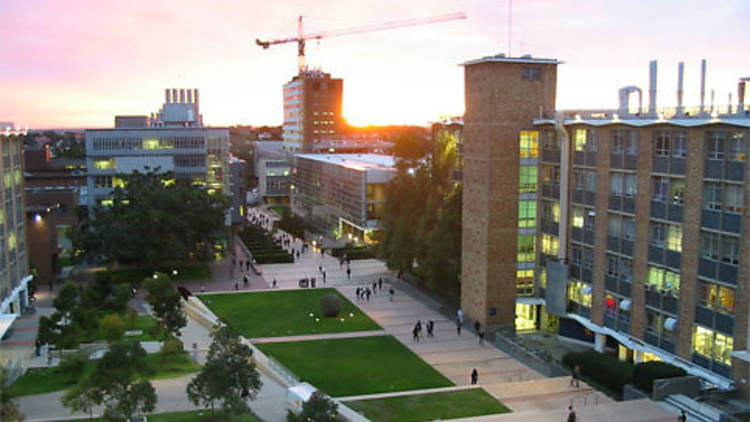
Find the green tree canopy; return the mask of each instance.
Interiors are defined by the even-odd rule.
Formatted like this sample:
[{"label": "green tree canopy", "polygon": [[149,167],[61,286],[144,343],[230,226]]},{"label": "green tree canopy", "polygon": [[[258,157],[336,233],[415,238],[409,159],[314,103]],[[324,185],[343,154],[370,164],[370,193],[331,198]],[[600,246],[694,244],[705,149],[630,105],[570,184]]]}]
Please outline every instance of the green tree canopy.
[{"label": "green tree canopy", "polygon": [[191,380],[186,389],[189,400],[196,405],[210,407],[213,412],[215,403],[219,402],[222,409],[229,418],[247,411],[246,399],[254,399],[262,385],[259,374],[252,360],[252,349],[242,343],[239,336],[227,326],[219,326],[212,334],[213,341],[210,346],[206,362],[198,375]]},{"label": "green tree canopy", "polygon": [[78,249],[83,249],[85,257],[134,265],[144,269],[153,270],[166,263],[180,263],[195,259],[205,262],[212,258],[212,248],[224,223],[224,215],[227,204],[226,198],[182,179],[175,180],[171,173],[162,174],[134,172],[130,175],[122,175],[125,187],[114,188],[112,206],[98,207],[88,227],[84,227],[73,237]]},{"label": "green tree canopy", "polygon": [[20,413],[17,404],[14,399],[9,390],[9,383],[7,377],[7,368],[3,366],[0,366],[0,422],[20,422],[24,420],[24,415]]},{"label": "green tree canopy", "polygon": [[302,410],[298,415],[289,410],[287,412],[287,422],[337,422],[343,419],[339,418],[338,408],[338,404],[324,395],[316,391],[310,397],[303,405]]},{"label": "green tree canopy", "polygon": [[180,335],[180,329],[187,325],[187,319],[181,305],[181,296],[172,284],[171,280],[165,273],[156,273],[154,277],[144,279],[144,284],[147,294],[147,301],[152,308],[155,318],[160,326],[163,338],[176,337]]}]

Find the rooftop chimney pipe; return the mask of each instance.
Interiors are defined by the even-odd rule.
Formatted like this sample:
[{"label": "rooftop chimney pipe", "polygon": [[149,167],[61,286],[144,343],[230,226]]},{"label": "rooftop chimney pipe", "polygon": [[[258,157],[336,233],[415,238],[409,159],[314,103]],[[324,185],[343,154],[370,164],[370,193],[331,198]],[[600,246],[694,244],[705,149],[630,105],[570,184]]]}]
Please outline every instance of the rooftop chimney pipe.
[{"label": "rooftop chimney pipe", "polygon": [[192,97],[192,91],[191,89],[187,89],[187,101],[188,103],[192,103],[193,102]]},{"label": "rooftop chimney pipe", "polygon": [[194,93],[193,95],[194,101],[197,105],[199,102],[199,91],[198,89],[194,89]]},{"label": "rooftop chimney pipe", "polygon": [[165,103],[170,103],[170,91],[169,89],[165,89]]},{"label": "rooftop chimney pipe", "polygon": [[179,102],[181,103],[185,103],[185,89],[180,89],[179,92]]},{"label": "rooftop chimney pipe", "polygon": [[700,111],[702,114],[705,110],[705,88],[706,66],[706,60],[702,58],[701,63],[701,69],[700,92]]},{"label": "rooftop chimney pipe", "polygon": [[656,104],[657,82],[657,61],[653,59],[650,63],[650,74],[649,97],[649,114],[654,115],[656,114]]},{"label": "rooftop chimney pipe", "polygon": [[177,103],[178,101],[178,90],[175,88],[173,88],[172,91],[172,103]]},{"label": "rooftop chimney pipe", "polygon": [[737,113],[738,115],[742,115],[744,111],[745,88],[745,81],[741,79],[738,84],[738,100]]},{"label": "rooftop chimney pipe", "polygon": [[679,115],[683,114],[683,89],[684,67],[684,62],[678,62],[678,79],[677,102],[677,114]]}]

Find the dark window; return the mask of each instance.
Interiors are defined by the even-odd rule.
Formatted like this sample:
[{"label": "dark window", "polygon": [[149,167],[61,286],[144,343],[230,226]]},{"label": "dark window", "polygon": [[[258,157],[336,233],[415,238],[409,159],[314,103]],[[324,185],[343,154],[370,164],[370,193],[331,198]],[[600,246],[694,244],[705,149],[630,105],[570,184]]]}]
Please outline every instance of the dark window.
[{"label": "dark window", "polygon": [[541,78],[541,69],[538,67],[525,67],[523,71],[523,79],[528,80],[540,80]]}]

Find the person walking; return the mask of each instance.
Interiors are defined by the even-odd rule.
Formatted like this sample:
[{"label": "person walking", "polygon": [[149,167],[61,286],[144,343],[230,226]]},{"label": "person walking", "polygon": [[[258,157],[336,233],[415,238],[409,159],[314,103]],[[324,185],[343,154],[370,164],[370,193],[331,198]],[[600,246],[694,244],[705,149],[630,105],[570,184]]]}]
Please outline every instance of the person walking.
[{"label": "person walking", "polygon": [[421,334],[422,330],[422,325],[421,320],[418,320],[416,324],[417,329],[418,331],[418,335]]},{"label": "person walking", "polygon": [[464,315],[462,309],[459,308],[456,314],[457,320],[461,321],[462,325],[464,320]]},{"label": "person walking", "polygon": [[373,282],[372,289],[374,294],[375,293],[377,292],[377,282]]},{"label": "person walking", "polygon": [[351,269],[349,268],[348,267],[346,271],[347,275],[347,276],[348,281],[351,277]]},{"label": "person walking", "polygon": [[483,330],[482,332],[481,329],[478,334],[479,339],[478,342],[479,345],[482,346],[484,345],[484,338],[485,334]]},{"label": "person walking", "polygon": [[319,265],[318,267],[318,271],[321,273],[323,272],[322,265]]},{"label": "person walking", "polygon": [[456,322],[457,336],[460,336],[461,334],[461,330],[463,323],[463,322],[461,318],[457,318]]},{"label": "person walking", "polygon": [[687,421],[687,417],[685,411],[683,410],[681,410],[681,412],[679,416],[678,417],[677,421],[680,422],[685,422]]},{"label": "person walking", "polygon": [[323,280],[324,285],[326,282],[326,272],[324,269],[322,272]]},{"label": "person walking", "polygon": [[275,289],[277,288],[277,281],[274,277],[272,284],[272,288]]},{"label": "person walking", "polygon": [[243,283],[244,287],[248,287],[249,281],[247,274],[243,275]]},{"label": "person walking", "polygon": [[475,334],[478,335],[481,330],[481,323],[477,320],[476,320],[473,327],[474,327]]},{"label": "person walking", "polygon": [[395,292],[393,288],[390,288],[389,291],[390,297],[390,301],[393,302],[394,294]]},{"label": "person walking", "polygon": [[434,321],[430,320],[429,320],[426,325],[427,333],[427,337],[433,337],[434,323]]},{"label": "person walking", "polygon": [[359,287],[357,287],[355,291],[356,297],[358,301],[361,297],[361,288]]},{"label": "person walking", "polygon": [[569,385],[573,387],[579,388],[580,386],[579,380],[580,376],[580,364],[576,364],[574,367]]},{"label": "person walking", "polygon": [[381,276],[378,280],[378,284],[379,290],[382,290],[382,287],[383,281]]},{"label": "person walking", "polygon": [[369,288],[367,288],[366,291],[366,300],[369,302],[371,294],[371,292]]},{"label": "person walking", "polygon": [[413,334],[413,341],[418,342],[419,340],[419,335],[417,326],[415,325],[413,328],[412,332]]},{"label": "person walking", "polygon": [[568,415],[567,422],[576,422],[576,414],[571,405],[571,406],[568,407],[569,412]]},{"label": "person walking", "polygon": [[471,373],[470,378],[471,376],[471,383],[472,385],[476,385],[478,382],[478,372],[476,368],[474,368]]}]

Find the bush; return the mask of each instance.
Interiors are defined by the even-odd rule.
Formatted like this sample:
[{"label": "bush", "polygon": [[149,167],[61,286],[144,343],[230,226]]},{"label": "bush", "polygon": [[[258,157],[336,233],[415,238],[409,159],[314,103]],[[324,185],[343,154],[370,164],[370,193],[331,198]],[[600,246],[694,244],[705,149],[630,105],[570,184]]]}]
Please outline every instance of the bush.
[{"label": "bush", "polygon": [[359,259],[370,259],[375,257],[375,253],[371,248],[364,246],[357,247],[353,246],[345,246],[347,247],[335,248],[331,250],[331,255],[335,257],[342,257],[345,255],[350,259],[354,260]]},{"label": "bush", "polygon": [[184,350],[184,345],[182,341],[176,338],[170,338],[165,340],[161,348],[160,353],[165,356],[170,356],[182,353]]},{"label": "bush", "polygon": [[629,363],[620,361],[617,357],[593,351],[567,353],[562,360],[563,364],[572,369],[576,365],[580,365],[581,374],[610,389],[618,394],[622,394],[623,386],[631,382],[633,378],[633,365]]},{"label": "bush", "polygon": [[675,366],[668,363],[656,361],[638,363],[633,370],[633,383],[638,388],[652,394],[654,381],[658,379],[678,377],[686,376],[687,375],[686,371],[681,368]]},{"label": "bush", "polygon": [[342,306],[340,298],[335,294],[327,294],[321,298],[320,303],[321,311],[324,317],[334,318],[337,317],[341,311]]},{"label": "bush", "polygon": [[89,359],[87,354],[84,352],[79,350],[77,353],[65,356],[60,363],[60,370],[63,374],[68,375],[74,377],[79,377],[83,372]]},{"label": "bush", "polygon": [[99,328],[103,335],[108,341],[113,342],[122,339],[124,335],[125,331],[125,323],[119,315],[115,314],[111,314],[102,318],[99,323]]}]

